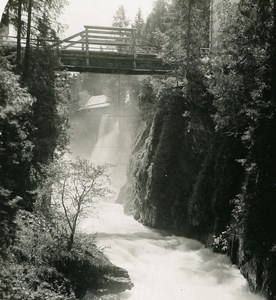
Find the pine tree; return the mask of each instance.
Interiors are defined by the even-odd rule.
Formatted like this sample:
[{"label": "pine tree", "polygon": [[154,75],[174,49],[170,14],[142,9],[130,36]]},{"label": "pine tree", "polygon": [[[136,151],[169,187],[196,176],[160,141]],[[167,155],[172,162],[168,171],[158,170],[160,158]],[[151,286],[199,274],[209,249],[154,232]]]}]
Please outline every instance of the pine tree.
[{"label": "pine tree", "polygon": [[129,25],[129,21],[126,16],[124,6],[122,5],[120,5],[117,10],[113,18],[113,21],[112,26],[117,27],[127,27]]},{"label": "pine tree", "polygon": [[145,24],[144,21],[142,14],[142,10],[139,8],[137,13],[135,17],[134,24],[133,24],[136,29],[136,39],[138,43],[141,43],[143,35],[144,29]]}]

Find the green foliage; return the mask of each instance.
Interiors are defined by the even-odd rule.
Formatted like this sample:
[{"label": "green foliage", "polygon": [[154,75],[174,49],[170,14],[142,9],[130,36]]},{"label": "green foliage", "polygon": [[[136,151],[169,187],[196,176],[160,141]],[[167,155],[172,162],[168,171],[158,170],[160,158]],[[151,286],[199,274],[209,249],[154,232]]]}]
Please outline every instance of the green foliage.
[{"label": "green foliage", "polygon": [[[75,291],[79,286],[83,287],[82,293],[86,291],[86,285],[94,286],[99,270],[103,270],[108,263],[107,259],[96,248],[93,235],[77,234],[75,240],[74,246],[70,252],[67,251],[67,242],[65,238],[57,225],[58,220],[53,221],[41,211],[37,208],[35,213],[30,213],[23,210],[19,210],[16,216],[16,224],[17,228],[16,237],[13,243],[9,248],[5,260],[1,259],[0,278],[0,298],[4,300],[28,299],[41,300],[39,299],[72,300],[76,299]],[[93,280],[86,278],[88,270],[96,276]],[[92,253],[91,262],[87,261],[87,252]]]},{"label": "green foliage", "polygon": [[195,2],[190,0],[182,1],[174,1],[168,2],[163,0],[155,1],[153,12],[148,17],[143,36],[144,39],[149,41],[151,46],[153,46],[165,63],[175,67],[169,78],[165,80],[161,79],[158,84],[165,87],[160,89],[159,94],[165,93],[166,88],[170,89],[180,86],[182,87],[183,96],[186,102],[191,106],[196,106],[212,111],[212,97],[208,91],[208,83],[205,77],[206,67],[208,63],[208,59],[202,58],[200,48],[208,48],[209,37],[206,33],[209,29],[209,1],[205,0]]},{"label": "green foliage", "polygon": [[160,41],[156,42],[155,44],[154,37],[154,32],[159,29],[162,33],[165,29],[165,17],[167,13],[168,9],[168,4],[166,0],[156,0],[154,3],[153,9],[149,16],[148,17],[145,25],[144,36],[144,42],[148,43],[148,45],[152,46],[156,46],[160,49]]},{"label": "green foliage", "polygon": [[244,145],[244,156],[238,159],[244,169],[244,178],[240,192],[233,201],[232,223],[229,229],[229,234],[241,236],[245,241],[247,251],[256,252],[262,255],[275,243],[275,219],[270,211],[275,211],[275,173],[271,170],[275,169],[276,163],[273,153],[276,149],[275,140],[275,110],[273,95],[273,71],[275,67],[274,57],[275,39],[273,24],[273,7],[268,2],[242,0],[239,4],[233,4],[229,1],[223,0],[218,7],[220,32],[217,38],[218,44],[217,51],[211,61],[211,71],[208,75],[210,90],[214,97],[214,104],[216,111],[214,117],[217,133],[232,136]]},{"label": "green foliage", "polygon": [[272,13],[270,8],[264,9],[268,15],[265,23],[261,23],[261,15],[257,1],[250,3],[247,1],[242,1],[239,6],[232,4],[228,1],[224,0],[219,6],[220,32],[218,39],[220,46],[218,49],[219,53],[214,57],[214,61],[212,62],[215,82],[211,84],[211,89],[214,94],[215,98],[214,104],[217,109],[215,120],[218,128],[231,134],[240,135],[244,135],[244,141],[248,140],[247,136],[257,124],[259,119],[263,115],[262,111],[266,111],[270,104],[269,99],[271,64],[271,35]]},{"label": "green foliage", "polygon": [[[33,133],[32,138],[34,144],[32,164],[37,183],[43,179],[41,172],[40,166],[49,164],[57,154],[61,154],[66,150],[69,141],[68,130],[68,111],[67,104],[69,100],[70,76],[55,73],[55,68],[58,62],[56,57],[50,48],[46,47],[37,49],[31,51],[31,62],[29,66],[29,73],[24,75],[23,80],[29,91],[36,99],[33,104],[32,109],[32,117],[30,121],[36,129]],[[35,189],[37,184],[33,182]]]},{"label": "green foliage", "polygon": [[138,106],[140,114],[141,119],[145,121],[151,121],[153,117],[156,112],[158,102],[162,97],[169,96],[172,94],[178,94],[178,92],[175,88],[177,84],[177,81],[175,77],[158,77],[146,76],[148,77],[136,78],[135,79],[132,86],[133,88],[133,98],[137,101],[138,99]]},{"label": "green foliage", "polygon": [[[3,56],[0,56],[0,159],[1,163],[0,168],[0,236],[1,252],[5,249],[12,240],[14,233],[14,226],[13,219],[19,203],[22,206],[29,207],[30,203],[27,200],[29,196],[27,191],[30,179],[29,168],[33,153],[33,145],[31,137],[34,128],[30,121],[31,114],[31,110],[34,99],[28,92],[28,91],[20,86],[19,79],[11,70],[7,59]],[[25,203],[21,200],[26,197]]]},{"label": "green foliage", "polygon": [[62,240],[61,233],[58,232],[53,225],[46,220],[42,215],[37,213],[33,214],[22,210],[17,213],[16,223],[17,227],[17,236],[14,243],[10,248],[10,251],[15,254],[19,261],[23,261],[39,265],[46,264],[51,260],[51,254],[55,254],[58,248],[61,250],[65,248],[65,244]]},{"label": "green foliage", "polygon": [[3,66],[0,73],[0,93],[1,97],[0,120],[0,132],[1,136],[0,147],[1,165],[0,169],[1,183],[5,189],[9,189],[13,194],[23,196],[22,193],[25,187],[23,182],[21,187],[18,181],[22,177],[27,177],[26,170],[28,164],[32,158],[32,151],[33,145],[30,136],[33,131],[33,126],[30,121],[32,105],[35,99],[28,93],[27,89],[22,88],[19,83],[19,77]]},{"label": "green foliage", "polygon": [[213,249],[215,252],[224,253],[224,254],[227,253],[228,247],[229,247],[228,244],[229,235],[227,231],[223,231],[222,233],[218,235],[214,235],[213,238],[213,243],[212,245]]},{"label": "green foliage", "polygon": [[[47,32],[47,35],[44,35],[44,38],[48,37],[49,38],[56,36],[55,32],[57,32],[62,28],[61,24],[57,22],[58,17],[60,14],[63,8],[67,3],[67,0],[44,1],[42,6],[41,1],[33,0],[32,3],[32,35],[40,36],[41,25],[42,27],[43,25]],[[5,10],[8,16],[8,22],[17,28],[19,20],[18,19],[18,8],[19,0],[9,0],[6,6]],[[20,20],[22,28],[22,36],[26,35],[27,27],[27,23],[25,18],[23,18]],[[21,0],[23,14],[27,13],[28,5],[29,0]]]},{"label": "green foliage", "polygon": [[[44,44],[42,48],[31,51],[31,62],[29,66],[29,73],[21,76],[15,75],[10,63],[14,63],[14,49],[1,48],[0,59],[0,106],[0,154],[1,162],[0,173],[1,207],[3,214],[1,232],[1,238],[6,236],[7,240],[1,245],[7,245],[11,240],[11,234],[14,230],[13,217],[18,205],[32,211],[34,201],[34,197],[32,192],[43,179],[40,166],[48,163],[52,160],[55,153],[62,153],[66,148],[68,142],[67,104],[69,84],[66,76],[60,75],[57,79],[54,72],[57,60],[52,51]],[[10,9],[16,14],[18,2],[9,1]],[[44,29],[40,26],[40,34],[47,34],[46,32],[42,33]],[[57,3],[62,1],[52,2],[53,8]],[[24,9],[26,3],[22,0]]]},{"label": "green foliage", "polygon": [[[196,1],[196,2],[188,0],[184,1],[173,1],[169,3],[163,0],[155,1],[153,12],[149,16],[145,26],[145,30],[144,37],[146,41],[150,42],[151,46],[155,46],[163,60],[171,65],[175,65],[175,75],[181,78],[186,77],[188,65],[188,52],[189,54],[189,58],[192,62],[200,58],[200,48],[208,48],[209,14],[209,1]],[[189,10],[191,6],[191,10],[189,14]]]},{"label": "green foliage", "polygon": [[55,290],[53,289],[52,285],[42,279],[38,278],[38,270],[35,268],[29,266],[31,265],[25,265],[3,262],[2,260],[1,265],[2,269],[0,272],[0,278],[1,282],[0,293],[1,299],[6,300],[23,300],[27,299],[36,300],[44,299],[51,300],[75,300],[76,298],[73,294],[69,295],[64,294],[63,291]]},{"label": "green foliage", "polygon": [[133,25],[135,29],[136,27],[136,39],[138,46],[141,42],[142,44],[142,40],[145,26],[144,20],[142,14],[142,10],[139,8],[134,20],[134,21]]},{"label": "green foliage", "polygon": [[36,214],[32,214],[22,210],[17,213],[16,220],[17,230],[16,237],[13,243],[9,248],[7,253],[8,259],[1,261],[1,268],[0,272],[1,284],[0,291],[1,299],[32,299],[36,300],[43,299],[50,299],[71,300],[75,299],[70,281],[63,276],[63,274],[59,273],[55,267],[53,261],[65,247],[64,243],[56,243],[60,237],[59,232],[40,215]]},{"label": "green foliage", "polygon": [[140,85],[138,97],[139,101],[139,109],[142,120],[151,120],[154,114],[156,106],[157,101],[156,100],[156,96],[153,89],[152,82],[152,80],[149,76],[142,81]]}]

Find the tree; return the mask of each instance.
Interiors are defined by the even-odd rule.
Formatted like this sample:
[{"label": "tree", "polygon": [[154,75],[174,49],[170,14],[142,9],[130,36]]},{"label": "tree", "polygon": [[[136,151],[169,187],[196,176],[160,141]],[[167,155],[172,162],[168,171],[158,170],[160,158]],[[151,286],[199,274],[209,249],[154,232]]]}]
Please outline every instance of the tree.
[{"label": "tree", "polygon": [[244,156],[240,161],[244,167],[245,177],[241,191],[235,199],[235,207],[233,211],[233,219],[238,220],[230,231],[231,235],[235,234],[242,238],[246,249],[263,257],[271,255],[270,249],[275,245],[275,231],[276,225],[274,213],[276,209],[275,194],[275,172],[276,162],[275,158],[276,140],[274,127],[276,127],[275,100],[273,96],[273,77],[275,78],[273,62],[275,54],[275,38],[274,31],[275,21],[270,1],[242,0],[236,5],[227,0],[223,0],[219,7],[219,13],[220,31],[218,37],[219,48],[212,61],[212,67],[210,90],[214,96],[214,105],[216,109],[215,120],[217,132],[225,136],[233,136],[238,143],[243,145]]},{"label": "tree", "polygon": [[142,10],[139,8],[137,13],[135,17],[134,24],[133,24],[136,29],[136,39],[139,44],[139,42],[141,43],[142,38],[145,24],[144,21],[142,14]]},{"label": "tree", "polygon": [[30,208],[30,204],[27,200],[23,203],[22,199],[28,197],[28,185],[30,178],[29,173],[30,163],[33,153],[33,144],[31,140],[31,135],[34,129],[30,121],[32,105],[35,99],[29,94],[27,90],[21,87],[19,82],[20,78],[10,71],[10,66],[0,50],[0,159],[1,163],[0,168],[0,248],[6,248],[13,239],[14,231],[14,227],[13,220],[19,204],[23,207]]},{"label": "tree", "polygon": [[[33,0],[29,0],[28,5],[28,11],[27,26],[26,43],[24,61],[24,71],[27,72],[29,71],[29,64],[30,48],[31,30],[32,16],[33,4]],[[22,4],[19,4],[19,8],[21,5]]]},{"label": "tree", "polygon": [[108,187],[109,179],[107,171],[108,169],[108,165],[103,165],[95,166],[91,164],[86,160],[77,158],[76,161],[62,160],[51,165],[48,169],[48,174],[50,178],[48,185],[52,190],[52,207],[58,210],[64,220],[66,225],[67,247],[69,251],[73,248],[75,233],[80,221],[87,215],[89,208],[92,208],[96,199],[101,199],[108,196],[110,192]]},{"label": "tree", "polygon": [[21,62],[21,38],[22,22],[21,23],[22,15],[22,0],[18,0],[18,10],[17,14],[18,14],[17,33],[17,65],[19,66]]},{"label": "tree", "polygon": [[[56,62],[52,51],[46,47],[38,49],[31,48],[30,54],[32,58],[29,65],[31,72],[23,76],[18,76],[13,73],[10,63],[14,62],[12,53],[14,49],[7,48],[3,45],[0,50],[0,151],[0,193],[2,212],[0,217],[1,221],[1,237],[6,240],[3,245],[12,242],[12,232],[15,228],[13,218],[18,207],[31,211],[35,200],[32,191],[37,188],[40,166],[49,163],[53,158],[55,151],[65,147],[66,113],[63,108],[65,100],[64,84],[57,81],[54,69]],[[4,24],[10,23],[18,27],[18,42],[19,47],[17,61],[19,65],[21,48],[20,41],[21,37],[26,31],[26,14],[28,1],[24,0],[10,0],[6,8],[6,18]],[[35,26],[34,20],[39,20],[36,14],[32,19],[32,31],[40,34],[42,30]],[[38,10],[38,1],[33,0],[34,5],[33,16]],[[55,0],[51,3],[60,3],[64,1]],[[45,1],[46,6],[51,4]]]},{"label": "tree", "polygon": [[162,33],[165,29],[165,17],[167,13],[168,9],[168,5],[166,0],[156,0],[154,3],[153,10],[148,17],[145,26],[145,31],[144,36],[145,34],[145,39],[150,46],[154,45],[154,32],[159,29]]},{"label": "tree", "polygon": [[113,18],[113,23],[111,24],[115,27],[127,27],[129,25],[129,21],[126,16],[124,6],[122,5],[120,5],[117,10]]}]

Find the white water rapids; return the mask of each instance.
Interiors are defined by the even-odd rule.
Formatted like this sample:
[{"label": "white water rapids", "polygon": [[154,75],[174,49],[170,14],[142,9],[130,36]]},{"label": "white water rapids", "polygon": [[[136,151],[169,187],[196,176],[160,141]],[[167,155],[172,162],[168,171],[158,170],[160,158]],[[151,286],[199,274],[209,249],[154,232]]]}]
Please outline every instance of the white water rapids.
[{"label": "white water rapids", "polygon": [[198,242],[187,238],[168,235],[166,233],[148,228],[137,222],[130,216],[125,215],[121,205],[106,202],[102,202],[97,205],[99,214],[98,218],[89,218],[83,221],[82,228],[87,233],[97,233],[98,246],[105,247],[104,252],[113,264],[127,269],[134,284],[134,288],[119,295],[118,299],[141,300],[259,300],[263,298],[250,293],[246,281],[240,273],[236,266],[231,265],[229,258],[224,255],[215,254]]},{"label": "white water rapids", "polygon": [[[81,229],[87,233],[97,233],[97,242],[100,247],[104,247],[104,252],[112,263],[127,270],[134,285],[133,289],[110,299],[131,300],[257,300],[262,298],[249,292],[247,282],[240,273],[236,266],[231,265],[229,258],[224,255],[215,254],[195,240],[169,235],[163,232],[148,228],[123,213],[123,206],[108,202],[100,202],[96,205],[99,217],[94,215],[84,220],[81,225]],[[128,120],[121,122],[117,118],[104,113],[101,119],[97,139],[90,153],[90,160],[95,163],[117,163],[116,167],[111,175],[117,189],[119,184],[124,184],[126,168],[126,163],[129,153],[127,138],[121,131],[125,130],[127,136],[129,127]]]}]

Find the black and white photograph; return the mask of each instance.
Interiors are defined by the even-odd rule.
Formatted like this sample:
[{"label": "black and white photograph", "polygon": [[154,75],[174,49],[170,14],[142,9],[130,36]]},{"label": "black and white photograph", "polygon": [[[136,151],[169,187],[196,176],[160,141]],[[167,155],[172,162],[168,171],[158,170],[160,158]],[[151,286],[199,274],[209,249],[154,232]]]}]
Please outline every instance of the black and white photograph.
[{"label": "black and white photograph", "polygon": [[0,0],[0,300],[276,300],[276,0]]}]

